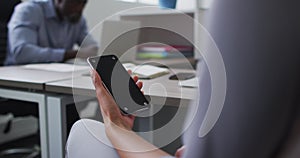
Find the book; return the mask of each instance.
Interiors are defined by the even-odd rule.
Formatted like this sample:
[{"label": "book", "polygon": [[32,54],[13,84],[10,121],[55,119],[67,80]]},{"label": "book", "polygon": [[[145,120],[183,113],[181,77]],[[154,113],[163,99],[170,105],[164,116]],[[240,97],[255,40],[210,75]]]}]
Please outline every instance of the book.
[{"label": "book", "polygon": [[156,52],[161,51],[171,52],[182,51],[193,51],[193,47],[192,46],[180,45],[143,45],[138,48],[139,51],[149,51],[151,52],[158,51]]},{"label": "book", "polygon": [[164,51],[160,52],[153,52],[147,51],[149,52],[143,52],[139,51],[138,53],[137,51],[137,59],[167,59],[178,58],[189,57],[193,57],[194,53],[191,51],[175,52],[168,52]]},{"label": "book", "polygon": [[176,58],[193,57],[194,55],[193,48],[192,46],[178,45],[161,45],[149,44],[147,45],[143,45],[138,47],[137,55],[137,59],[169,59]]},{"label": "book", "polygon": [[169,73],[169,69],[156,66],[152,65],[136,65],[132,63],[123,63],[123,67],[124,66],[126,70],[131,70],[133,74],[133,75],[137,75],[140,79],[150,79],[158,77]]}]

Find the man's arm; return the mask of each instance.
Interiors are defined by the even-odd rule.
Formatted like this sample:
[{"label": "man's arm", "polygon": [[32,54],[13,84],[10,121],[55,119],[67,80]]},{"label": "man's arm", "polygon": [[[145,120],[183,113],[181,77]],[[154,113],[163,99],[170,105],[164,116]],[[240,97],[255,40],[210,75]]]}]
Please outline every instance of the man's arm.
[{"label": "man's arm", "polygon": [[15,11],[10,21],[8,26],[9,32],[9,53],[14,57],[16,64],[34,63],[39,62],[58,62],[63,60],[66,49],[54,49],[45,47],[45,48],[38,46],[38,30],[43,17],[43,13],[40,7],[34,4],[30,3],[22,3],[15,8]]}]

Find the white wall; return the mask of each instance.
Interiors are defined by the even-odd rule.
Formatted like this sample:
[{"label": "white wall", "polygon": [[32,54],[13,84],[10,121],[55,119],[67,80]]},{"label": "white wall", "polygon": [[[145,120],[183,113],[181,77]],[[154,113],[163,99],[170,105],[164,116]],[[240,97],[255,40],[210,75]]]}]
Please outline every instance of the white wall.
[{"label": "white wall", "polygon": [[[88,26],[91,31],[97,24],[101,22],[105,19],[110,17],[118,12],[128,9],[136,7],[146,6],[150,6],[145,4],[140,4],[127,2],[123,2],[115,0],[89,0],[84,11],[84,15],[87,21]],[[183,10],[191,10],[195,8],[195,4],[199,8],[207,8],[212,0],[177,0],[177,4],[176,9]],[[99,27],[95,29],[91,32],[91,33],[95,39],[99,42],[100,40],[101,28]],[[117,20],[119,19],[114,19]]]},{"label": "white wall", "polygon": [[[84,15],[87,21],[88,26],[90,30],[98,24],[98,23],[120,11],[131,8],[142,6],[146,6],[147,5],[133,3],[123,2],[122,2],[115,0],[89,0],[84,11]],[[93,30],[95,31],[91,32],[94,37],[98,42],[99,40],[100,32],[97,30]]]}]

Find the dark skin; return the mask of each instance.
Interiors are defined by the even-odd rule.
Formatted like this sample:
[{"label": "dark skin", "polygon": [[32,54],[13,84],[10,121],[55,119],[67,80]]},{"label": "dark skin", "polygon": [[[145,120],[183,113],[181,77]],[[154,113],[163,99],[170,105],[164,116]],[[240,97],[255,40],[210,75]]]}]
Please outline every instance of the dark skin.
[{"label": "dark skin", "polygon": [[82,15],[83,10],[87,2],[87,0],[53,0],[55,9],[58,16],[61,20],[65,19],[72,23],[78,23]]},{"label": "dark skin", "polygon": [[[61,21],[62,21],[65,19],[71,23],[75,24],[79,22],[81,18],[83,10],[87,2],[87,0],[53,0],[55,9],[58,16]],[[64,61],[75,58],[77,54],[77,50],[67,50],[65,53],[64,57]]]}]

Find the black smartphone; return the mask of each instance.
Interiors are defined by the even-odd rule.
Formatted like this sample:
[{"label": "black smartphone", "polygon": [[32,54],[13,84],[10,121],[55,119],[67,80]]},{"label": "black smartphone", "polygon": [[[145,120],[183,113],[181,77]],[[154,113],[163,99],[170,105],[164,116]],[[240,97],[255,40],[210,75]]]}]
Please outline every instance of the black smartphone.
[{"label": "black smartphone", "polygon": [[121,110],[124,114],[135,114],[142,111],[149,109],[149,102],[131,77],[115,55],[104,55],[102,56],[89,57],[87,60],[91,67],[97,71],[101,78],[104,86],[112,96],[118,105]]}]

